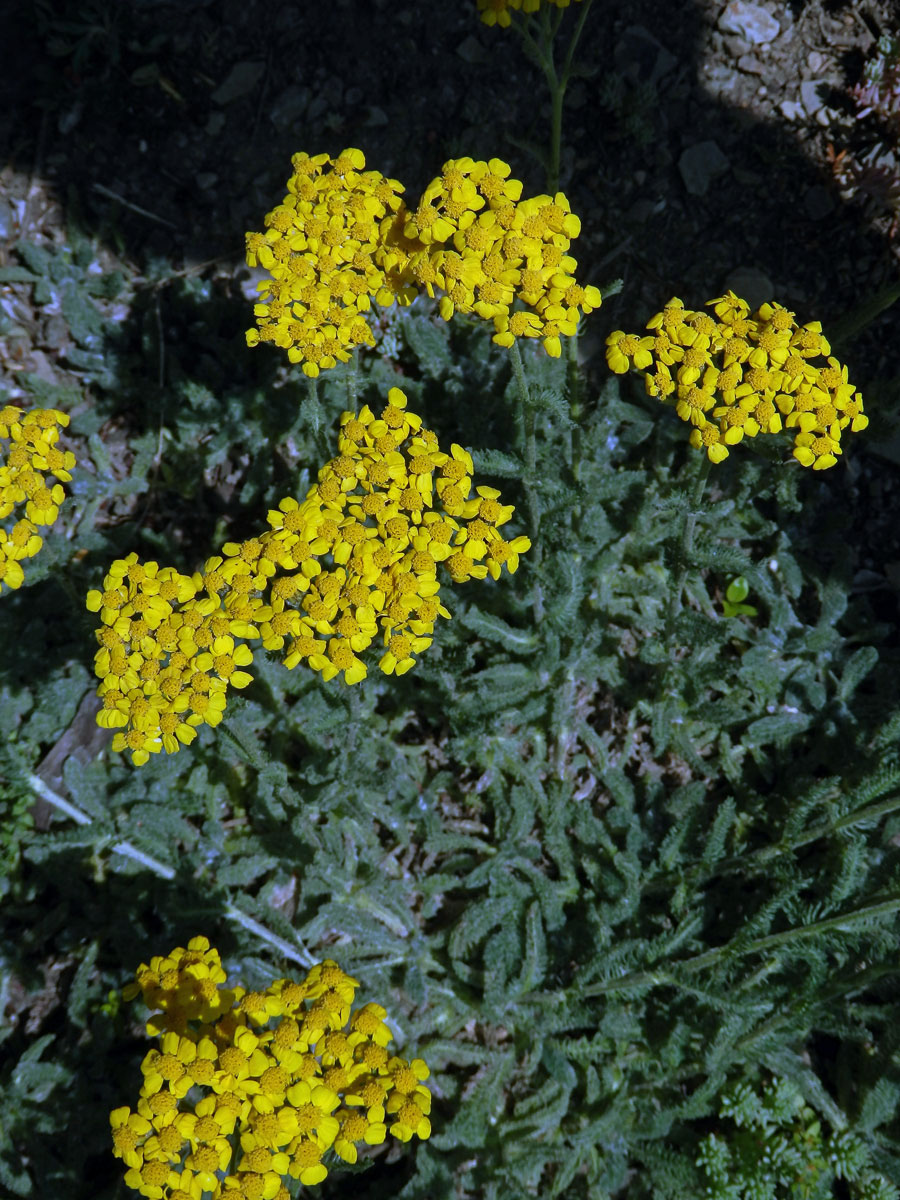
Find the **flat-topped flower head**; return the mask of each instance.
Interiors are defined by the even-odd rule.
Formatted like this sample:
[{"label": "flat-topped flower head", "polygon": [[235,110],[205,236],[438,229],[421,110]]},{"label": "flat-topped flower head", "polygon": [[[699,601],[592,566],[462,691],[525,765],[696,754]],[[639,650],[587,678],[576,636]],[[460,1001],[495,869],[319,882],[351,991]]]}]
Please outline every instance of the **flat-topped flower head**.
[{"label": "flat-topped flower head", "polygon": [[[404,674],[431,644],[436,619],[450,613],[440,602],[439,566],[454,580],[485,576],[487,546],[472,538],[466,572],[453,569],[454,538],[465,533],[466,521],[478,518],[482,505],[495,525],[510,520],[514,508],[499,503],[497,490],[480,488],[473,494],[471,453],[454,442],[447,453],[408,405],[406,394],[395,386],[378,414],[368,407],[341,416],[340,454],[324,466],[302,502],[286,499],[269,516],[272,532],[284,551],[274,576],[267,580],[269,606],[276,615],[262,628],[267,647],[281,650],[288,669],[303,663],[329,681],[340,676],[348,686],[367,678],[367,652],[381,633],[384,649],[378,661],[384,674]],[[495,579],[503,562],[511,572],[518,566],[518,556],[530,547],[528,539],[513,539],[515,550],[491,560]],[[309,567],[307,555],[316,558],[315,572]],[[492,167],[500,178],[500,163]],[[468,160],[459,169],[470,170]]]},{"label": "flat-topped flower head", "polygon": [[795,435],[793,458],[802,465],[821,471],[835,465],[840,454],[842,433],[862,431],[868,424],[861,396],[849,381],[847,367],[833,357],[819,321],[799,326],[793,313],[771,300],[752,313],[747,302],[731,291],[706,303],[713,313],[690,311],[677,296],[647,322],[652,338],[616,331],[607,340],[607,365],[620,375],[633,367],[644,371],[646,391],[674,407],[678,417],[694,426],[689,441],[717,464],[728,456],[728,448],[756,435],[773,436],[790,429]]},{"label": "flat-topped flower head", "polygon": [[578,264],[569,253],[571,242],[580,232],[580,221],[563,193],[523,198],[523,183],[511,177],[510,165],[497,157],[487,161],[462,158],[446,161],[442,173],[427,186],[417,208],[409,214],[404,232],[413,248],[409,264],[414,280],[431,295],[439,294],[439,312],[448,321],[457,313],[473,313],[494,323],[494,342],[508,348],[520,337],[539,337],[548,355],[559,356],[562,338],[573,334],[582,313],[589,313],[602,302],[597,287],[579,285],[573,276]]},{"label": "flat-topped flower head", "polygon": [[160,992],[176,995],[185,972],[211,970],[230,1002],[211,1027],[204,1012],[185,1010],[182,1032],[156,1032],[161,1044],[145,1056],[142,1087],[135,1111],[124,1105],[110,1115],[113,1153],[123,1161],[126,1185],[143,1196],[180,1200],[180,1190],[192,1200],[206,1193],[238,1200],[284,1200],[289,1177],[310,1186],[327,1178],[326,1152],[331,1148],[343,1162],[356,1163],[361,1148],[383,1144],[389,1131],[399,1140],[430,1135],[431,1094],[423,1082],[430,1072],[422,1060],[391,1057],[384,1048],[391,1036],[385,1023],[386,1009],[373,1002],[354,1012],[351,1005],[357,982],[330,959],[315,965],[302,981],[277,980],[258,993],[227,984],[218,953],[204,937],[141,965],[127,995],[143,994],[158,1004]]},{"label": "flat-topped flower head", "polygon": [[69,416],[55,409],[23,409],[12,404],[0,407],[0,594],[4,587],[17,589],[25,582],[24,561],[38,554],[45,541],[36,530],[51,526],[56,522],[66,497],[62,482],[70,482],[75,462],[74,454],[57,446],[60,430],[69,424]]},{"label": "flat-topped flower head", "polygon": [[266,231],[246,234],[246,259],[249,266],[263,268],[271,277],[258,285],[259,300],[254,308],[256,327],[247,331],[248,346],[266,342],[279,346],[310,378],[348,359],[356,346],[375,344],[366,316],[373,304],[409,303],[413,295],[410,255],[402,230],[404,209],[401,184],[375,171],[366,171],[364,154],[351,147],[333,159],[326,155],[295,154],[286,197],[265,218]]},{"label": "flat-topped flower head", "polygon": [[[99,613],[103,625],[96,633],[100,648],[95,656],[95,671],[100,681],[97,693],[104,705],[97,718],[100,725],[117,728],[112,749],[129,751],[138,766],[160,751],[171,753],[192,742],[202,724],[217,725],[223,717],[229,687],[244,688],[251,682],[252,651],[234,638],[254,640],[261,636],[253,618],[266,616],[260,593],[270,572],[260,569],[261,546],[252,538],[244,547],[228,544],[233,556],[208,559],[204,572],[191,577],[153,562],[141,563],[135,553],[112,563],[100,589],[89,590],[86,600],[88,610]],[[107,693],[113,693],[112,703],[106,704]]]},{"label": "flat-topped flower head", "polygon": [[[409,304],[419,290],[439,299],[439,313],[448,321],[456,313],[473,313],[494,323],[494,340],[506,347],[522,336],[539,336],[548,355],[560,354],[560,338],[572,335],[582,314],[588,314],[602,302],[598,288],[575,282],[576,261],[568,251],[581,226],[564,193],[522,198],[523,184],[511,176],[511,165],[498,158],[477,161],[467,157],[448,160],[412,209],[405,209],[401,185],[365,168],[362,152],[350,148],[337,157],[296,155],[286,197],[265,217],[265,231],[246,234],[247,265],[265,270],[270,277],[259,283],[255,327],[246,333],[249,346],[265,341],[280,347],[311,377],[349,358],[355,346],[375,344],[368,316],[372,305]],[[538,0],[516,0],[526,13]]]},{"label": "flat-topped flower head", "polygon": [[[280,654],[288,670],[303,664],[329,681],[338,677],[351,686],[367,678],[369,649],[381,636],[384,645],[377,660],[383,673],[404,675],[431,644],[437,619],[451,615],[440,599],[441,573],[458,582],[515,571],[531,543],[524,537],[501,538],[497,530],[513,517],[513,506],[502,504],[498,490],[474,485],[472,454],[454,442],[446,452],[398,387],[392,387],[378,415],[368,407],[342,415],[337,454],[322,466],[304,498],[285,497],[267,515],[268,528],[240,542],[228,542],[191,576],[132,555],[112,562],[100,588],[89,590],[85,605],[100,618],[94,664],[101,704],[97,723],[114,731],[112,749],[129,752],[136,766],[190,744],[204,726],[216,727],[223,720],[232,691],[252,684],[253,643]],[[18,587],[14,558],[33,544],[32,524],[17,530],[9,564],[0,563],[0,578]]]}]

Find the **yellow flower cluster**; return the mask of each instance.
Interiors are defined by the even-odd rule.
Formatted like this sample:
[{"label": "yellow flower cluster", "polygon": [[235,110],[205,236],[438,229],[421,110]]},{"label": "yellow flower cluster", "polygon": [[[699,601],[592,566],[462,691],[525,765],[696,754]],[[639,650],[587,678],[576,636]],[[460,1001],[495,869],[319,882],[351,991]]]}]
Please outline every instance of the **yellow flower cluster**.
[{"label": "yellow flower cluster", "polygon": [[[578,285],[573,275],[578,265],[568,250],[580,231],[580,223],[562,192],[522,199],[522,182],[511,178],[509,165],[496,158],[486,162],[464,158],[445,162],[441,175],[429,184],[404,231],[411,243],[423,246],[411,254],[410,266],[415,282],[433,296],[435,286],[445,292],[440,302],[441,315],[448,321],[455,311],[475,313],[494,322],[494,342],[509,347],[519,337],[540,338],[548,355],[559,357],[562,335],[574,335],[581,312],[589,313],[602,302],[598,288]],[[516,299],[525,304],[524,310],[512,311]]]},{"label": "yellow flower cluster", "polygon": [[[513,507],[501,505],[497,489],[472,485],[472,457],[456,443],[449,454],[440,450],[435,433],[422,427],[422,418],[406,409],[407,399],[401,390],[393,387],[379,419],[366,405],[357,415],[347,411],[341,417],[337,456],[324,466],[302,505],[287,499],[267,515],[287,573],[272,583],[270,630],[262,628],[266,649],[285,649],[284,660],[289,669],[304,660],[327,680],[342,672],[347,685],[365,679],[368,669],[357,656],[371,645],[381,627],[385,649],[378,665],[385,674],[403,674],[414,665],[414,656],[429,647],[438,617],[451,615],[441,603],[437,567],[443,564],[453,582],[499,575],[504,564],[512,574],[531,543],[526,536],[505,540],[499,530],[512,517]],[[330,554],[331,569],[322,570],[317,558]]]},{"label": "yellow flower cluster", "polygon": [[625,373],[632,367],[644,371],[647,393],[675,406],[678,417],[692,425],[690,445],[706,451],[711,462],[720,463],[743,437],[780,433],[784,429],[795,430],[793,457],[804,466],[819,470],[833,466],[841,452],[841,436],[845,431],[858,432],[868,426],[861,395],[848,380],[848,370],[831,353],[818,321],[798,326],[793,313],[774,302],[764,304],[751,315],[748,303],[730,292],[707,303],[715,315],[687,310],[680,299],[674,298],[646,324],[650,334],[642,336],[616,331],[607,338],[607,362],[615,373]]},{"label": "yellow flower cluster", "polygon": [[[477,0],[478,8],[482,22],[489,26],[509,27],[511,23],[510,11],[521,11],[526,14],[531,14],[537,12],[541,6],[541,0]],[[569,7],[571,0],[545,0],[550,6],[558,8],[565,8]]]},{"label": "yellow flower cluster", "polygon": [[515,570],[531,543],[526,536],[505,539],[500,531],[514,513],[494,488],[473,485],[471,455],[455,443],[446,454],[418,415],[408,411],[406,394],[394,387],[379,418],[368,407],[341,415],[337,457],[325,464],[303,502],[287,497],[268,516],[269,530],[241,543],[229,543],[193,577],[138,560],[135,553],[113,563],[101,590],[88,592],[87,607],[101,616],[95,667],[103,706],[96,719],[102,727],[117,729],[112,749],[130,751],[137,766],[162,749],[172,753],[195,738],[198,725],[220,723],[229,687],[246,687],[253,654],[245,642],[258,640],[266,650],[281,651],[288,669],[304,662],[328,681],[339,674],[351,685],[367,677],[367,667],[359,657],[381,632],[384,648],[378,665],[385,674],[404,674],[431,643],[437,619],[451,615],[441,602],[437,568],[442,564],[454,583]]},{"label": "yellow flower cluster", "polygon": [[321,1159],[330,1151],[346,1163],[356,1163],[359,1145],[381,1145],[389,1132],[401,1141],[430,1137],[428,1068],[421,1059],[406,1060],[389,1053],[392,1034],[385,1023],[386,1010],[376,1002],[352,1010],[357,983],[329,959],[313,967],[302,982],[278,979],[263,992],[249,992],[239,986],[230,987],[218,953],[203,936],[137,969],[136,983],[125,989],[126,999],[141,995],[154,1012],[146,1031],[161,1042],[142,1061],[143,1083],[135,1112],[123,1105],[110,1115],[114,1153],[126,1165],[125,1185],[152,1200],[289,1200],[286,1176],[306,1186],[319,1184],[329,1173]]},{"label": "yellow flower cluster", "polygon": [[[573,274],[578,264],[568,251],[581,226],[563,193],[521,199],[523,183],[510,177],[510,166],[502,161],[450,160],[424,193],[415,212],[409,212],[400,197],[401,185],[373,171],[363,172],[365,160],[360,150],[346,149],[334,162],[326,155],[297,154],[284,202],[265,217],[266,233],[247,234],[247,263],[265,268],[272,278],[259,284],[261,298],[255,309],[258,328],[246,332],[249,346],[266,340],[280,346],[311,378],[349,357],[352,347],[375,342],[365,316],[373,299],[380,304],[409,303],[420,288],[431,296],[443,291],[439,309],[447,321],[456,310],[494,321],[495,342],[508,347],[519,337],[540,338],[547,353],[559,357],[561,336],[574,334],[581,312],[590,313],[602,301],[598,288],[578,285]],[[524,311],[512,311],[516,299],[525,305]]]},{"label": "yellow flower cluster", "polygon": [[408,303],[413,294],[404,275],[407,259],[402,233],[404,215],[401,184],[374,171],[364,171],[365,159],[361,151],[349,147],[334,160],[327,155],[296,154],[291,161],[294,169],[284,201],[265,217],[266,232],[246,234],[246,261],[250,267],[262,266],[272,277],[259,284],[260,301],[255,307],[258,328],[246,331],[249,346],[269,341],[287,350],[290,360],[302,364],[303,372],[312,377],[348,358],[354,346],[375,343],[365,316],[374,298],[379,304]]},{"label": "yellow flower cluster", "polygon": [[[5,527],[0,524],[0,587],[19,588],[25,580],[21,562],[36,555],[44,543],[36,529],[54,524],[65,496],[61,481],[69,482],[75,462],[75,454],[58,448],[59,430],[69,424],[69,416],[55,409],[35,409],[26,411],[8,404],[0,410],[0,522],[11,516],[19,517]],[[54,476],[58,482],[48,483],[48,476]],[[17,515],[23,509],[24,516]]]},{"label": "yellow flower cluster", "polygon": [[217,725],[223,717],[228,686],[243,688],[253,679],[243,668],[252,664],[252,651],[234,639],[259,637],[254,621],[263,607],[259,592],[271,561],[262,557],[262,546],[228,544],[223,550],[227,556],[208,559],[203,572],[188,576],[153,562],[141,563],[135,553],[112,563],[101,590],[88,591],[86,608],[99,614],[102,624],[95,634],[100,647],[94,658],[101,707],[96,720],[101,727],[121,730],[113,736],[113,750],[129,750],[137,766],[162,749],[172,753],[195,738],[199,725]]}]

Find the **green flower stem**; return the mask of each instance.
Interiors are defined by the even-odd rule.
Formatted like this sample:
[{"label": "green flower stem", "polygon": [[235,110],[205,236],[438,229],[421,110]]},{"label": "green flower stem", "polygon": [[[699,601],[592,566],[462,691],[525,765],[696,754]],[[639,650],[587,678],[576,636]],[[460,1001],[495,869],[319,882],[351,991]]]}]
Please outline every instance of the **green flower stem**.
[{"label": "green flower stem", "polygon": [[[313,965],[315,959],[303,948],[293,946],[233,904],[228,902],[224,909],[224,915],[276,949],[286,958],[307,968]],[[36,795],[81,826],[93,825],[93,819],[81,809],[51,789],[39,775],[29,774],[26,778],[27,784]],[[171,881],[176,877],[176,870],[145,853],[128,841],[119,841],[110,846],[112,852],[139,864],[161,879]]]},{"label": "green flower stem", "polygon": [[[574,482],[579,482],[582,445],[582,424],[581,376],[578,361],[578,331],[567,339],[567,390],[569,406],[569,413],[572,424],[567,434],[567,448],[571,447],[568,459]],[[580,506],[576,515],[580,517]]]},{"label": "green flower stem", "polygon": [[678,573],[675,584],[671,593],[666,622],[666,641],[671,640],[674,623],[680,613],[683,592],[690,569],[690,559],[693,549],[695,531],[705,488],[711,465],[708,455],[702,454],[695,476],[687,510],[685,514],[680,541]]},{"label": "green flower stem", "polygon": [[[569,759],[578,740],[575,731],[577,690],[576,679],[578,656],[581,648],[567,635],[562,640],[568,664],[562,681],[558,686],[558,727],[555,732],[554,771],[559,780],[567,780]],[[582,444],[581,427],[581,381],[577,358],[577,333],[567,339],[566,386],[571,423],[563,433],[564,455],[571,472],[572,480],[577,484],[579,480]],[[582,515],[582,506],[576,499],[569,507],[569,523],[574,535],[573,544],[577,544]],[[568,802],[570,795],[560,802]]]},{"label": "green flower stem", "polygon": [[318,380],[314,377],[308,377],[308,393],[313,437],[317,454],[322,464],[330,460],[331,456],[326,438],[322,415],[323,415],[318,393]]},{"label": "green flower stem", "polygon": [[346,736],[343,740],[341,753],[342,763],[342,774],[348,778],[355,774],[357,759],[357,749],[359,737],[362,726],[362,709],[359,685],[354,685],[347,688],[348,720]]},{"label": "green flower stem", "polygon": [[578,17],[567,51],[562,73],[562,78],[567,86],[571,74],[575,53],[593,0],[583,0]]},{"label": "green flower stem", "polygon": [[539,495],[535,486],[537,475],[536,417],[535,408],[525,374],[521,353],[518,344],[515,340],[510,349],[510,356],[519,395],[523,431],[525,467],[523,478],[532,547],[530,563],[534,574],[533,597],[533,611],[536,626],[542,621],[544,612],[543,595],[540,579],[541,548],[540,537],[541,508]]},{"label": "green flower stem", "polygon": [[554,44],[565,10],[559,8],[553,15],[547,6],[542,6],[540,35],[537,39],[530,32],[528,19],[523,23],[513,22],[514,26],[524,42],[527,53],[537,63],[544,75],[550,92],[551,109],[550,149],[547,164],[547,187],[552,196],[559,190],[560,161],[562,138],[562,120],[565,95],[570,79],[576,49],[582,33],[592,0],[583,0],[572,36],[569,43],[561,70],[557,69],[554,54]]},{"label": "green flower stem", "polygon": [[[741,956],[764,952],[812,936],[836,930],[844,930],[900,911],[900,896],[889,900],[847,913],[756,939],[749,943],[738,952]],[[728,945],[712,949],[685,961],[682,965],[692,970],[705,967],[723,957],[730,952]]]},{"label": "green flower stem", "polygon": [[547,183],[549,195],[554,196],[559,189],[563,108],[566,88],[566,84],[556,82],[548,72],[547,79],[551,92],[551,125],[550,152],[547,176]]},{"label": "green flower stem", "polygon": [[[660,986],[679,987],[679,982],[672,972],[701,970],[727,957],[740,958],[774,949],[810,937],[836,930],[845,930],[900,912],[900,896],[841,915],[762,937],[741,945],[739,940],[710,950],[687,959],[672,962],[668,968],[661,966],[658,970],[633,972],[619,978],[572,989],[566,994],[567,1001],[589,998],[614,992]],[[522,998],[536,1004],[560,1004],[560,993],[544,993]],[[900,973],[900,964],[893,971]]]}]

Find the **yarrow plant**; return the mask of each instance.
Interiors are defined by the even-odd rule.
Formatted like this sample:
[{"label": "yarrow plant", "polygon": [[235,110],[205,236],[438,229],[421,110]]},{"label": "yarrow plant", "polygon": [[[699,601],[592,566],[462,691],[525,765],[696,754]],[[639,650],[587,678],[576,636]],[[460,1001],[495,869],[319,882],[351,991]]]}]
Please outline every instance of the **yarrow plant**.
[{"label": "yarrow plant", "polygon": [[128,1000],[141,995],[152,1013],[145,1030],[160,1043],[141,1062],[143,1082],[136,1108],[121,1106],[110,1114],[114,1153],[126,1165],[125,1185],[149,1200],[289,1200],[286,1177],[314,1186],[327,1178],[326,1154],[350,1164],[357,1162],[359,1145],[381,1146],[389,1133],[402,1142],[431,1136],[429,1070],[421,1058],[408,1061],[389,1052],[392,1034],[385,1022],[386,1010],[376,1002],[352,1009],[358,983],[330,959],[313,966],[304,980],[277,979],[263,993],[229,985],[219,954],[205,937],[196,937],[164,957],[159,955],[137,968],[136,982],[124,990]]},{"label": "yarrow plant", "polygon": [[193,576],[139,561],[135,553],[112,564],[102,590],[88,592],[87,608],[101,616],[95,667],[103,706],[96,719],[102,727],[117,729],[112,749],[129,751],[138,766],[159,750],[173,752],[194,740],[198,726],[222,721],[228,688],[248,685],[253,655],[247,641],[260,641],[265,650],[280,651],[289,669],[303,662],[329,680],[342,673],[345,684],[359,683],[368,673],[360,656],[382,632],[384,649],[378,664],[385,674],[404,674],[431,643],[437,619],[451,616],[440,600],[439,564],[455,583],[518,570],[519,557],[532,546],[527,536],[505,539],[500,531],[513,515],[513,506],[502,504],[497,489],[473,485],[471,455],[455,442],[447,454],[417,414],[408,411],[406,394],[394,387],[379,418],[367,407],[341,415],[338,456],[325,464],[303,502],[287,496],[268,516],[270,529],[241,543],[228,543]]},{"label": "yarrow plant", "polygon": [[[551,81],[551,105],[537,103],[538,75],[500,101],[551,123],[546,177],[527,189],[501,159],[434,158],[413,195],[367,167],[360,152],[295,157],[247,245],[261,288],[253,340],[270,342],[275,379],[232,359],[228,280],[157,260],[137,279],[132,257],[53,226],[56,205],[28,204],[41,245],[12,247],[26,267],[0,263],[2,289],[34,289],[19,329],[0,328],[21,350],[15,382],[39,404],[82,409],[94,467],[76,487],[79,510],[47,582],[3,602],[0,778],[5,1018],[0,1086],[0,1195],[29,1200],[298,1200],[309,1195],[490,1200],[820,1200],[898,1200],[897,941],[900,930],[900,697],[884,599],[857,571],[892,555],[890,514],[872,515],[883,471],[863,454],[853,489],[776,460],[831,466],[814,441],[865,428],[862,404],[818,326],[729,294],[697,313],[675,300],[638,334],[610,338],[610,369],[583,372],[574,327],[601,300],[576,268],[579,204],[559,188],[559,116],[574,43],[592,1],[510,5],[510,31],[482,27],[470,0],[466,20],[483,44],[522,36]],[[53,319],[49,373],[23,342],[40,310]],[[82,617],[87,589],[97,642],[85,651]],[[704,504],[710,473],[728,478]],[[153,929],[157,944],[121,955]],[[84,697],[86,656],[98,676]]]},{"label": "yarrow plant", "polygon": [[689,310],[676,296],[647,323],[648,336],[615,331],[607,339],[606,362],[615,373],[623,374],[633,367],[644,372],[647,393],[673,406],[678,416],[692,426],[690,445],[705,450],[711,462],[720,463],[743,438],[795,430],[793,457],[804,466],[819,470],[833,466],[842,452],[841,437],[846,432],[859,432],[868,426],[861,395],[849,381],[847,368],[836,359],[818,321],[799,326],[794,314],[775,302],[764,304],[752,314],[746,301],[731,292],[707,302],[715,315]]},{"label": "yarrow plant", "polygon": [[[0,587],[19,588],[24,581],[23,561],[36,555],[44,544],[37,528],[53,526],[66,496],[61,483],[70,481],[76,455],[57,446],[60,430],[69,424],[69,416],[55,409],[34,409],[27,411],[9,404],[0,410],[0,517],[5,524],[0,526]],[[48,482],[52,475],[58,482]]]},{"label": "yarrow plant", "polygon": [[440,313],[448,321],[455,312],[473,313],[494,323],[494,341],[508,348],[519,337],[538,338],[549,355],[560,356],[562,336],[574,335],[581,313],[589,313],[602,302],[598,288],[576,283],[576,262],[569,252],[581,226],[563,192],[522,199],[523,185],[503,160],[450,159],[426,189],[414,211],[408,212],[401,198],[402,185],[375,172],[362,172],[366,159],[358,149],[346,149],[339,157],[296,155],[285,201],[265,217],[267,232],[247,234],[247,263],[267,270],[272,278],[259,283],[260,301],[255,308],[257,327],[246,332],[249,346],[268,341],[282,347],[310,378],[348,358],[356,345],[374,345],[374,336],[365,316],[372,304],[410,303],[418,292],[441,292]]}]

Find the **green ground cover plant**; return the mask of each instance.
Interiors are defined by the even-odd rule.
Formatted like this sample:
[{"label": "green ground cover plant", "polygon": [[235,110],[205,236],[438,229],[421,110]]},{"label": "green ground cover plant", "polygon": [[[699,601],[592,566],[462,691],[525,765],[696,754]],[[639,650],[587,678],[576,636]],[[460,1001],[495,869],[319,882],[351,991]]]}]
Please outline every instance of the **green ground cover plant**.
[{"label": "green ground cover plant", "polygon": [[[850,340],[833,346],[816,315],[727,293],[694,310],[674,297],[636,334],[602,324],[607,354],[585,370],[578,339],[622,288],[621,280],[588,281],[575,259],[582,222],[559,187],[565,99],[591,3],[477,0],[497,37],[519,35],[550,89],[546,192],[529,195],[506,159],[451,158],[415,199],[355,149],[297,148],[287,188],[245,243],[256,296],[236,310],[199,274],[151,261],[139,284],[96,268],[98,250],[73,213],[65,247],[21,242],[0,277],[63,317],[82,386],[66,389],[20,372],[23,397],[0,407],[0,797],[2,1010],[28,1016],[0,1024],[0,1190],[13,1197],[288,1200],[293,1197],[800,1200],[889,1200],[900,1188],[897,938],[900,927],[900,703],[895,635],[877,596],[856,585],[858,521],[840,481],[896,418],[889,398],[864,410]],[[197,500],[212,477],[229,500],[212,514]],[[178,333],[162,349],[160,291]]]}]

